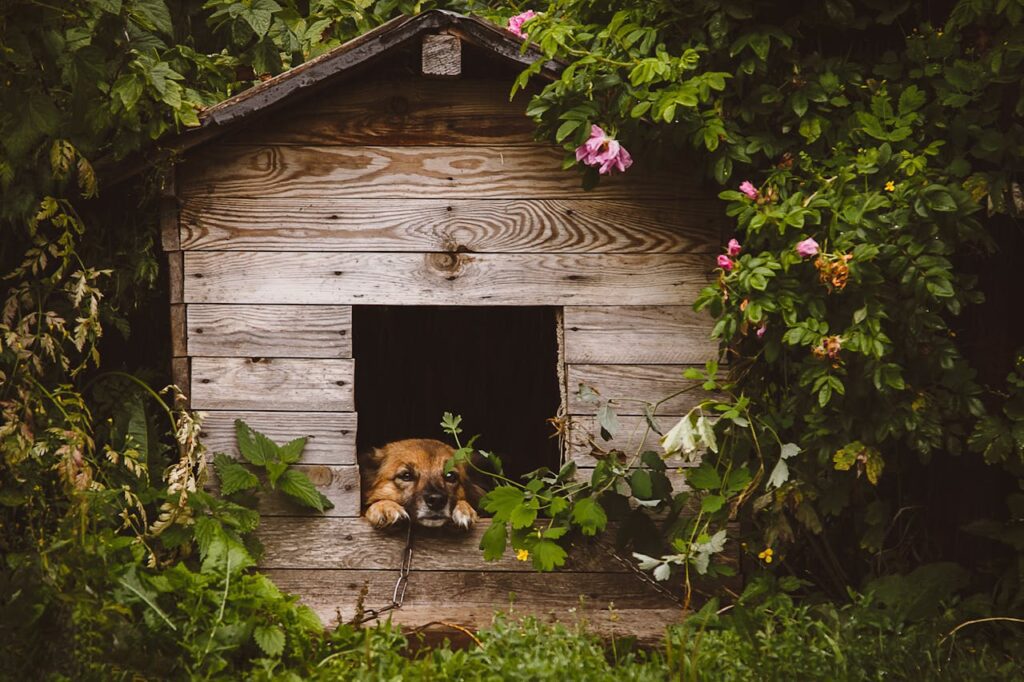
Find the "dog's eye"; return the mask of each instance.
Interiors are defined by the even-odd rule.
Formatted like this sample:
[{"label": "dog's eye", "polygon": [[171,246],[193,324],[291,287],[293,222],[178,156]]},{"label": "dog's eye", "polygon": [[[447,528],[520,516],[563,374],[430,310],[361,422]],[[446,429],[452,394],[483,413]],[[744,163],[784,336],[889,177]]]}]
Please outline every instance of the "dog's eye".
[{"label": "dog's eye", "polygon": [[444,476],[444,480],[449,483],[457,481],[458,477],[456,471],[448,471]]},{"label": "dog's eye", "polygon": [[396,478],[400,480],[408,482],[413,481],[415,477],[412,471],[408,470],[403,470],[397,474]]}]

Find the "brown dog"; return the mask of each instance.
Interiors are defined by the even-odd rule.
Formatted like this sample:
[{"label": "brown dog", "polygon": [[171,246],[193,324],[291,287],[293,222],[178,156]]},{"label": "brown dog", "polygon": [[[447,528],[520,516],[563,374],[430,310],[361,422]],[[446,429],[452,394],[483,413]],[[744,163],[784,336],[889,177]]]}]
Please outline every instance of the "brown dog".
[{"label": "brown dog", "polygon": [[458,464],[451,472],[445,473],[445,463],[453,457],[455,450],[440,441],[428,439],[410,439],[393,442],[375,449],[363,458],[361,469],[365,509],[364,516],[374,527],[383,528],[408,519],[420,525],[431,527],[439,527],[449,523],[463,529],[469,529],[478,518],[474,507],[485,491],[470,478],[467,464]]}]

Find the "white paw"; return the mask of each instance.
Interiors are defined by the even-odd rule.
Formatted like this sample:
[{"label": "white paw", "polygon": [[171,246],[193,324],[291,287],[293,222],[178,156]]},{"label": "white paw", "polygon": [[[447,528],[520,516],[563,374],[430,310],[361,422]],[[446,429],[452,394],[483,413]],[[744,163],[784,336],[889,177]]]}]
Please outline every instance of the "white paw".
[{"label": "white paw", "polygon": [[409,516],[405,509],[393,501],[383,500],[371,504],[367,509],[364,515],[367,520],[374,526],[378,528],[383,528],[397,523],[403,520],[408,520]]},{"label": "white paw", "polygon": [[459,501],[455,506],[452,513],[452,520],[453,524],[462,529],[467,530],[477,521],[478,516],[475,510],[466,501]]}]

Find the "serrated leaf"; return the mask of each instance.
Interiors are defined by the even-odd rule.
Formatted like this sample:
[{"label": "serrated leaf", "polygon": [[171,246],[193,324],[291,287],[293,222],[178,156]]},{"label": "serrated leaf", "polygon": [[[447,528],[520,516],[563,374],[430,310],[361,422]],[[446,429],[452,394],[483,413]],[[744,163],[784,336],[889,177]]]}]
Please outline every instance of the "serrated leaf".
[{"label": "serrated leaf", "polygon": [[789,470],[784,458],[780,457],[772,471],[766,484],[766,489],[770,490],[780,488],[789,478]]},{"label": "serrated leaf", "polygon": [[722,508],[725,502],[725,497],[718,495],[707,495],[701,501],[701,510],[706,513],[712,513],[716,512]]},{"label": "serrated leaf", "polygon": [[718,489],[721,485],[721,481],[719,473],[714,467],[706,463],[694,469],[689,470],[686,474],[687,482],[694,488],[704,490],[709,490]]},{"label": "serrated leaf", "polygon": [[269,657],[278,657],[283,653],[285,642],[285,633],[279,626],[273,625],[270,626],[261,625],[254,627],[253,634],[253,638],[262,651]]},{"label": "serrated leaf", "polygon": [[239,451],[248,462],[257,466],[264,466],[269,462],[278,460],[278,446],[265,436],[253,429],[241,419],[235,419],[235,426],[236,439]]},{"label": "serrated leaf", "polygon": [[214,464],[220,484],[220,491],[222,495],[229,496],[243,490],[251,489],[260,486],[258,477],[240,463],[221,453],[217,453],[214,459]]},{"label": "serrated leaf", "polygon": [[500,559],[504,555],[507,545],[507,533],[506,524],[502,522],[492,521],[491,525],[484,533],[481,539],[479,547],[483,552],[484,559],[488,561],[492,561]]},{"label": "serrated leaf", "polygon": [[530,527],[536,519],[538,508],[536,497],[528,502],[519,505],[512,509],[509,515],[509,521],[514,529],[520,529]]},{"label": "serrated leaf", "polygon": [[585,535],[594,535],[604,530],[607,525],[607,516],[602,506],[598,503],[596,499],[589,497],[585,497],[577,501],[573,506],[571,517],[572,521],[577,524]]},{"label": "serrated leaf", "polygon": [[514,509],[523,503],[524,497],[523,491],[511,485],[500,486],[489,492],[481,499],[481,506],[487,511],[493,514],[495,522],[508,522]]},{"label": "serrated leaf", "polygon": [[299,461],[304,448],[308,441],[307,437],[300,437],[288,442],[284,445],[277,448],[279,459],[285,463],[292,464]]},{"label": "serrated leaf", "polygon": [[278,489],[292,499],[304,506],[315,509],[321,513],[326,509],[334,508],[332,504],[320,493],[305,474],[295,469],[289,469],[282,474],[278,481]]},{"label": "serrated leaf", "polygon": [[543,539],[538,539],[530,549],[534,567],[540,571],[550,571],[565,564],[567,553],[561,546],[551,540]]}]

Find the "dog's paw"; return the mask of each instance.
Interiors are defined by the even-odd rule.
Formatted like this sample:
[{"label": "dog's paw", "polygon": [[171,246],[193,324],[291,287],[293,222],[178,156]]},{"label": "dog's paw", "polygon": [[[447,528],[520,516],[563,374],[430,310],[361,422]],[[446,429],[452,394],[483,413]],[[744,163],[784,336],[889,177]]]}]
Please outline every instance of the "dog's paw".
[{"label": "dog's paw", "polygon": [[478,519],[477,513],[469,503],[464,500],[460,500],[454,507],[451,518],[453,523],[459,528],[468,530]]},{"label": "dog's paw", "polygon": [[374,503],[369,506],[363,516],[376,528],[383,528],[409,519],[408,513],[401,505],[389,500],[382,500]]}]

